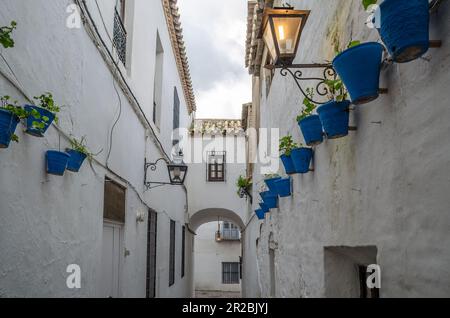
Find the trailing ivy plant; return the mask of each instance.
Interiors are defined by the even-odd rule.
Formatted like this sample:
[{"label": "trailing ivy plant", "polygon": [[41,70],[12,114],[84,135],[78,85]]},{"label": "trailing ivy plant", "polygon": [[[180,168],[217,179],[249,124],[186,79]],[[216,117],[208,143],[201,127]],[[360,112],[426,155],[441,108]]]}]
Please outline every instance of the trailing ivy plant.
[{"label": "trailing ivy plant", "polygon": [[249,193],[252,183],[251,178],[246,178],[242,176],[239,176],[239,177],[236,184],[238,188],[237,193],[241,198],[246,194]]},{"label": "trailing ivy plant", "polygon": [[294,142],[292,136],[290,135],[289,135],[282,137],[280,140],[279,149],[281,153],[287,156],[290,156],[292,150],[298,148],[299,146],[298,144]]},{"label": "trailing ivy plant", "polygon": [[[28,117],[28,112],[21,106],[19,106],[17,101],[10,101],[10,96],[2,96],[4,97],[0,97],[0,108],[8,111],[19,118],[19,119],[23,119]],[[16,134],[12,134],[11,140],[15,142],[19,142],[19,138]]]},{"label": "trailing ivy plant", "polygon": [[0,27],[0,44],[2,44],[4,48],[10,48],[14,47],[15,43],[12,37],[11,38],[11,33],[16,29],[17,23],[14,21],[12,21],[10,25],[11,26],[4,26]]},{"label": "trailing ivy plant", "polygon": [[314,97],[314,91],[312,88],[308,88],[307,87],[306,92],[307,97],[305,97],[303,101],[303,105],[305,106],[302,111],[300,115],[297,116],[296,121],[298,122],[311,115],[314,110],[315,110],[317,106],[312,102],[311,101]]},{"label": "trailing ivy plant", "polygon": [[[51,93],[47,92],[39,96],[35,96],[34,99],[38,101],[38,106],[42,108],[46,109],[51,112],[55,115],[55,122],[58,123],[58,118],[56,114],[60,112],[60,106],[58,106],[55,102]],[[42,119],[42,122],[33,121],[33,127],[37,129],[44,129],[46,124],[50,119],[46,116],[41,116],[39,112],[37,110],[33,110],[32,109],[31,114],[35,119]]]}]

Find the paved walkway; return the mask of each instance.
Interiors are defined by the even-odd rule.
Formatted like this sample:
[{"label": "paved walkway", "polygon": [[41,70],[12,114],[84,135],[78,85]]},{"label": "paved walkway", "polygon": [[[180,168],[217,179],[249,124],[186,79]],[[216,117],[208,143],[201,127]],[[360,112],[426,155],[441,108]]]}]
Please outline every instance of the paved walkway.
[{"label": "paved walkway", "polygon": [[195,291],[195,298],[241,298],[241,293],[239,292],[234,292],[216,291]]}]

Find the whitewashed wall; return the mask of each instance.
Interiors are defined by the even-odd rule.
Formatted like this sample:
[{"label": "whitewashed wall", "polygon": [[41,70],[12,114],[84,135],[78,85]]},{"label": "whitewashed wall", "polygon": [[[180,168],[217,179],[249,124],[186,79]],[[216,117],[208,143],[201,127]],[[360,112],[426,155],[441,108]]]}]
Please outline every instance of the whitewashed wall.
[{"label": "whitewashed wall", "polygon": [[241,246],[240,241],[229,241],[215,242],[215,234],[217,230],[217,222],[212,222],[201,225],[196,232],[195,240],[194,261],[195,267],[194,275],[195,289],[199,291],[217,291],[240,292],[241,288],[240,284],[222,284],[222,262],[238,262],[241,255]]},{"label": "whitewashed wall", "polygon": [[[255,218],[245,231],[243,296],[268,296],[270,288],[268,248],[270,233],[278,247],[275,252],[276,297],[324,297],[324,246],[360,246],[375,245],[378,249],[377,259],[382,271],[381,297],[448,297],[450,293],[450,255],[446,242],[450,241],[449,231],[450,221],[448,188],[450,184],[450,126],[446,120],[450,115],[448,88],[450,76],[449,21],[450,3],[444,2],[438,12],[431,17],[431,39],[443,40],[443,48],[430,50],[426,56],[428,60],[418,60],[404,65],[394,64],[382,73],[381,86],[389,88],[389,94],[380,96],[377,101],[359,107],[351,114],[351,120],[359,129],[343,139],[326,141],[315,148],[315,172],[302,176],[294,176],[294,195],[280,200],[280,209],[272,210],[260,230]],[[300,48],[295,63],[323,62],[333,57],[332,39],[338,37],[342,46],[352,38],[367,41],[380,39],[377,33],[365,27],[366,14],[359,1],[297,0],[289,2],[297,9],[311,9],[311,15],[303,33]],[[280,127],[280,134],[292,133],[297,141],[303,141],[294,117],[299,113],[301,96],[292,79],[276,74],[268,98],[261,94],[261,127]],[[255,175],[255,183],[262,176]],[[258,255],[256,263],[252,257]]]},{"label": "whitewashed wall", "polygon": [[[49,149],[64,149],[69,143],[52,126],[43,139],[27,136],[18,128],[20,143],[0,152],[0,297],[28,296],[37,297],[87,297],[99,295],[96,289],[99,274],[102,240],[104,176],[108,176],[128,188],[124,246],[131,254],[122,259],[121,297],[145,297],[147,223],[136,223],[136,213],[151,207],[158,212],[157,281],[157,297],[178,297],[191,295],[192,235],[187,231],[186,276],[181,279],[181,226],[187,222],[186,193],[181,187],[166,187],[144,192],[144,158],[154,161],[164,155],[151,137],[149,130],[140,120],[121,90],[122,115],[114,132],[110,160],[106,162],[109,144],[109,135],[118,111],[119,103],[111,72],[84,28],[66,29],[67,7],[73,1],[45,0],[3,0],[0,5],[0,25],[7,25],[12,19],[18,22],[18,28],[13,35],[17,47],[1,51],[11,66],[26,94],[34,96],[48,90],[54,93],[55,100],[65,106],[60,115],[60,127],[66,133],[80,137],[86,135],[89,147],[95,152],[103,150],[91,167],[86,163],[79,174],[66,173],[64,177],[48,176],[45,172],[45,152]],[[135,18],[126,20],[132,40],[129,46],[131,68],[122,70],[144,113],[151,123],[155,45],[157,29],[165,51],[164,80],[161,133],[156,134],[166,152],[170,154],[172,125],[173,87],[177,87],[181,103],[181,126],[188,127],[188,115],[160,1],[128,1],[127,14]],[[177,221],[176,284],[169,288],[169,218]],[[82,274],[82,289],[70,291],[66,286],[66,266],[73,263],[81,265]],[[112,29],[114,0],[103,0],[98,2],[110,36]],[[107,46],[112,47],[102,23],[95,2],[90,0],[86,3]],[[24,97],[0,75],[0,95],[9,95],[24,103]],[[167,181],[167,171],[163,165],[151,179]],[[5,64],[0,62],[0,72],[11,76]]]}]

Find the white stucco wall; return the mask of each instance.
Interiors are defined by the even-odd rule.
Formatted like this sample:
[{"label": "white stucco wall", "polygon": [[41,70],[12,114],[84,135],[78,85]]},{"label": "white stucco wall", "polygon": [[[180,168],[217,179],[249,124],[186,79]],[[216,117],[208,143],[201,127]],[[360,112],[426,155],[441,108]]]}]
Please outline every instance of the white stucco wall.
[{"label": "white stucco wall", "polygon": [[[240,175],[246,176],[245,136],[228,136],[224,138],[220,135],[215,137],[207,136],[195,135],[194,138],[189,138],[188,147],[184,147],[186,151],[185,156],[189,151],[192,164],[189,164],[189,173],[186,180],[189,191],[189,217],[195,221],[192,225],[194,229],[202,224],[216,220],[218,215],[222,216],[224,220],[229,220],[242,227],[246,220],[247,200],[238,197],[236,182]],[[226,151],[226,175],[225,182],[207,182],[207,171],[206,152],[213,151]],[[209,211],[198,220],[194,216],[200,211]],[[215,210],[229,210],[227,214]]]},{"label": "white stucco wall", "polygon": [[195,238],[194,258],[195,270],[194,275],[195,289],[202,291],[221,291],[240,292],[241,288],[240,284],[222,284],[222,262],[239,262],[239,258],[241,254],[241,246],[240,241],[229,241],[215,242],[215,234],[217,230],[217,222],[211,222],[203,225],[197,230]]},{"label": "white stucco wall", "polygon": [[[377,260],[382,272],[381,297],[448,297],[450,293],[450,254],[446,243],[450,238],[448,229],[450,225],[448,188],[450,184],[450,143],[447,137],[450,131],[446,118],[450,117],[448,86],[450,62],[449,47],[449,3],[444,2],[438,12],[431,16],[431,39],[440,39],[444,43],[440,49],[431,49],[426,55],[428,60],[418,60],[404,65],[394,64],[382,72],[381,87],[388,87],[390,93],[369,104],[358,107],[351,115],[351,121],[359,128],[344,139],[326,141],[315,148],[314,172],[302,176],[294,175],[294,196],[280,200],[280,209],[273,209],[260,230],[256,219],[246,228],[244,240],[244,272],[243,290],[246,297],[268,296],[270,292],[269,261],[268,256],[270,234],[276,244],[275,255],[276,297],[325,297],[324,278],[324,246],[376,246],[378,250]],[[367,41],[380,39],[377,32],[364,27],[366,16],[359,1],[296,0],[289,3],[297,9],[311,9],[311,15],[303,33],[299,52],[294,63],[322,62],[333,57],[332,34],[337,34],[342,46],[352,38]],[[261,127],[279,127],[281,136],[291,132],[297,142],[303,140],[295,120],[302,98],[292,79],[283,77],[276,73],[268,98],[261,94]],[[256,168],[255,182],[261,179]],[[260,242],[256,250],[256,237]],[[252,257],[258,255],[256,264]]]},{"label": "white stucco wall", "polygon": [[[32,96],[48,91],[53,93],[56,101],[65,106],[60,115],[60,127],[65,134],[80,137],[85,135],[92,152],[103,150],[91,167],[86,163],[79,174],[66,173],[63,178],[45,174],[45,152],[50,149],[64,149],[69,142],[53,127],[40,139],[23,134],[21,125],[16,129],[21,141],[0,152],[0,297],[89,297],[98,295],[97,282],[99,277],[102,240],[104,179],[106,175],[126,187],[126,220],[124,230],[124,248],[130,251],[130,255],[122,258],[120,295],[124,297],[145,297],[147,222],[136,223],[136,213],[150,207],[158,212],[157,277],[157,297],[175,297],[190,296],[192,291],[192,235],[187,231],[186,276],[181,279],[181,226],[187,223],[186,192],[180,187],[163,187],[144,192],[144,158],[154,161],[163,155],[151,136],[148,126],[144,125],[117,84],[115,92],[112,74],[83,26],[79,29],[66,29],[66,8],[73,1],[45,0],[5,0],[0,3],[0,25],[7,25],[12,19],[18,22],[18,28],[13,35],[16,42],[15,48],[2,51],[27,95]],[[164,78],[161,130],[156,136],[168,154],[171,149],[173,90],[176,86],[181,102],[181,125],[187,128],[189,118],[160,1],[128,0],[127,14],[135,13],[134,18],[127,20],[131,38],[129,49],[131,67],[127,70],[121,68],[147,119],[151,122],[155,46],[157,29],[165,51]],[[175,284],[169,288],[169,218],[177,221],[176,264]],[[79,264],[82,271],[82,289],[72,291],[66,287],[66,267],[70,264]],[[99,1],[102,15],[111,36],[114,0]],[[25,98],[0,75],[0,95],[9,95],[25,104]],[[93,1],[87,1],[95,23],[108,47],[112,47]],[[121,101],[121,116],[114,131],[110,158],[107,162],[111,129],[118,113],[119,104],[118,93]],[[167,181],[167,171],[163,165],[150,179]],[[5,64],[0,62],[1,72],[11,76]]]}]

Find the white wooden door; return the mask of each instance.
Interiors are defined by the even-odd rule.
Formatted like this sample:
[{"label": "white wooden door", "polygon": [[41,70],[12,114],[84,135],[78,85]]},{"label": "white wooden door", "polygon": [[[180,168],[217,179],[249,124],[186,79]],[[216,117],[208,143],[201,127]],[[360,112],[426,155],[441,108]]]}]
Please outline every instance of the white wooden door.
[{"label": "white wooden door", "polygon": [[122,243],[121,230],[122,230],[120,225],[109,223],[104,223],[103,230],[102,252],[101,273],[101,280],[100,285],[101,297],[110,298],[119,298],[120,263],[120,254]]}]

